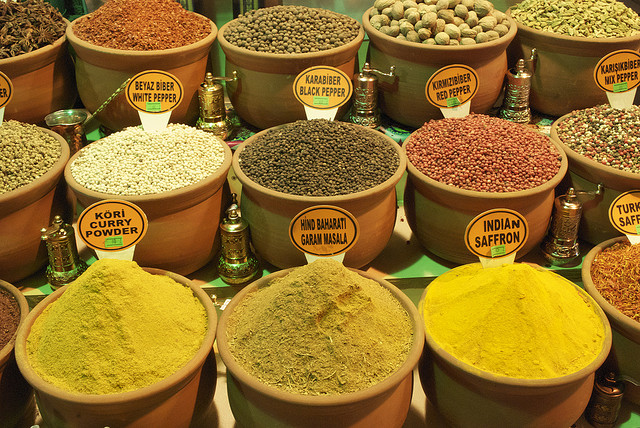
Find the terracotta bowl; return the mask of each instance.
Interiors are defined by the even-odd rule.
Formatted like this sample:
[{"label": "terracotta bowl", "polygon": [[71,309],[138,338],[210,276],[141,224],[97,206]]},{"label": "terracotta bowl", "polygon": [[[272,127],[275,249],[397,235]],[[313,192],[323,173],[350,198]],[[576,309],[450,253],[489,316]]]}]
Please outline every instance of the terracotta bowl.
[{"label": "terracotta bowl", "polygon": [[5,108],[5,120],[12,119],[33,124],[44,124],[44,117],[51,112],[72,107],[77,97],[77,92],[73,72],[73,64],[67,48],[66,36],[64,35],[52,44],[16,57],[0,59],[0,71],[9,77],[12,83],[14,91],[13,98]]},{"label": "terracotta bowl", "polygon": [[42,379],[31,366],[28,358],[26,344],[34,322],[47,306],[59,298],[68,286],[62,287],[46,298],[34,308],[18,331],[16,342],[16,359],[21,372],[35,390],[40,413],[47,426],[83,428],[113,426],[132,428],[145,428],[153,426],[189,427],[195,408],[202,376],[215,376],[215,365],[212,373],[203,373],[203,367],[213,350],[217,324],[216,310],[206,292],[186,278],[164,270],[144,268],[148,272],[159,275],[165,275],[190,288],[205,308],[208,318],[208,331],[201,346],[191,360],[175,373],[156,383],[137,390],[114,394],[96,395],[73,393],[62,389]]},{"label": "terracotta bowl", "polygon": [[[598,39],[568,36],[537,30],[518,23],[517,35],[509,48],[509,55],[516,60],[520,58],[529,59],[533,48],[537,49],[537,62],[531,81],[530,106],[537,111],[552,116],[560,116],[575,110],[594,106],[599,104],[608,103],[606,93],[596,85],[593,75],[596,64],[606,55],[614,51],[625,49],[637,51],[640,47],[640,35],[630,37]],[[511,17],[509,9],[506,14]]]},{"label": "terracotta bowl", "polygon": [[62,151],[61,156],[51,169],[40,177],[29,184],[12,191],[0,195],[0,234],[2,241],[0,248],[0,278],[13,282],[23,279],[41,269],[47,262],[48,258],[46,248],[41,239],[40,229],[48,226],[55,215],[61,215],[64,219],[69,220],[70,209],[65,195],[66,187],[61,179],[64,168],[69,158],[69,146],[63,137],[49,130],[42,128],[41,130],[57,139],[61,145]]},{"label": "terracotta bowl", "polygon": [[[613,330],[613,342],[610,359],[606,364],[612,364],[612,368],[619,374],[632,379],[636,384],[640,384],[640,365],[638,365],[638,357],[640,353],[640,323],[626,316],[606,300],[598,291],[591,277],[591,269],[595,257],[606,248],[618,242],[626,242],[627,238],[623,236],[605,241],[593,247],[585,257],[582,266],[582,280],[585,289],[605,312]],[[625,398],[640,406],[640,387],[635,386],[630,382],[626,382],[625,393]]]},{"label": "terracotta bowl", "polygon": [[597,197],[586,197],[583,202],[582,216],[579,228],[579,237],[595,245],[603,241],[619,236],[621,234],[609,222],[608,211],[611,204],[621,193],[640,188],[640,174],[623,171],[597,162],[579,154],[563,143],[559,137],[557,130],[560,123],[567,118],[568,114],[556,120],[552,125],[550,132],[551,137],[566,153],[569,163],[567,176],[563,186],[572,187],[578,190],[593,191],[597,189],[597,184],[602,183],[604,187],[604,193]]},{"label": "terracotta bowl", "polygon": [[443,118],[440,109],[430,104],[425,97],[425,89],[427,81],[438,69],[451,64],[464,64],[474,69],[478,75],[479,85],[477,93],[471,102],[471,111],[477,113],[486,113],[494,105],[502,90],[504,78],[507,68],[507,47],[516,35],[516,26],[513,21],[508,33],[496,40],[475,45],[461,46],[434,46],[399,40],[375,29],[369,22],[371,8],[364,12],[362,20],[364,28],[369,38],[368,56],[371,67],[388,73],[391,66],[395,66],[397,81],[384,77],[379,79],[379,98],[382,111],[397,122],[417,128],[429,120]]},{"label": "terracotta bowl", "polygon": [[293,269],[286,269],[266,276],[248,285],[234,297],[224,311],[220,319],[217,342],[220,355],[227,368],[227,384],[230,405],[236,420],[241,426],[252,427],[359,427],[366,428],[374,426],[387,427],[401,427],[407,415],[411,402],[413,382],[413,369],[417,365],[424,343],[424,328],[415,306],[403,292],[388,282],[359,271],[360,275],[374,280],[390,291],[407,311],[412,320],[414,341],[404,364],[394,373],[379,383],[361,391],[337,395],[313,396],[291,393],[262,383],[247,372],[236,362],[226,339],[229,319],[232,313],[242,300],[275,278],[283,277]]},{"label": "terracotta bowl", "polygon": [[[14,351],[17,331],[13,337],[0,351],[0,420],[4,426],[10,427],[17,426],[31,426],[35,418],[35,403],[33,390],[21,374],[17,365]],[[17,302],[20,310],[20,319],[18,328],[24,323],[29,313],[29,308],[26,299],[20,290],[7,282],[0,280],[0,290],[8,291]]]},{"label": "terracotta bowl", "polygon": [[[611,346],[611,329],[604,313],[591,297],[576,285],[567,280],[567,285],[576,288],[586,301],[591,302],[605,328],[605,336],[601,350],[595,359],[587,366],[576,372],[560,377],[545,379],[521,379],[498,375],[481,370],[462,361],[447,352],[425,330],[426,344],[419,366],[419,372],[421,383],[427,397],[451,426],[470,428],[499,427],[497,426],[540,428],[571,426],[578,420],[588,404],[593,388],[596,370],[601,366],[607,357]],[[427,287],[420,299],[419,310],[422,316]]]},{"label": "terracotta bowl", "polygon": [[[405,211],[409,225],[423,247],[443,259],[460,264],[476,262],[478,258],[465,247],[464,234],[467,226],[472,219],[484,211],[497,208],[505,208],[517,211],[526,218],[529,228],[529,237],[517,256],[522,257],[538,245],[544,237],[551,217],[555,195],[554,190],[567,172],[567,159],[558,142],[550,141],[558,150],[562,159],[558,173],[547,182],[534,188],[515,192],[484,192],[461,189],[432,179],[421,172],[408,160],[407,164],[408,176],[404,196]],[[402,144],[404,149],[411,136]]]},{"label": "terracotta bowl", "polygon": [[[404,173],[406,166],[406,158],[398,144],[389,137],[384,137],[398,153],[400,162],[399,167],[391,177],[384,182],[367,190],[346,195],[318,197],[293,195],[269,189],[257,183],[245,175],[239,164],[239,158],[243,149],[271,130],[267,129],[250,137],[234,151],[233,170],[242,186],[241,208],[243,217],[249,223],[252,242],[256,250],[266,261],[280,268],[285,268],[302,265],[306,263],[304,254],[296,248],[289,238],[289,225],[296,215],[306,208],[317,205],[328,205],[337,206],[348,211],[357,219],[360,229],[360,237],[353,247],[347,251],[343,263],[349,267],[360,268],[373,260],[384,248],[392,235],[395,224],[397,209],[395,187]],[[364,132],[380,134],[374,130],[353,124]]]},{"label": "terracotta bowl", "polygon": [[[312,66],[323,65],[337,68],[352,77],[359,67],[357,55],[364,38],[364,32],[362,28],[356,38],[343,46],[319,52],[296,54],[275,54],[256,52],[234,46],[225,39],[224,34],[233,21],[222,26],[218,34],[218,41],[225,55],[225,73],[228,78],[233,77],[233,72],[237,73],[237,80],[226,83],[227,93],[236,113],[247,122],[261,129],[305,119],[306,115],[304,107],[296,98],[293,92],[293,82],[299,73]],[[341,118],[348,110],[349,102],[338,109],[337,118]]]},{"label": "terracotta bowl", "polygon": [[[153,51],[122,50],[97,46],[80,39],[74,34],[74,24],[90,16],[90,14],[77,19],[67,27],[66,35],[76,55],[75,62],[76,81],[79,95],[85,107],[93,113],[108,99],[112,96],[127,79],[142,71],[149,70],[163,70],[177,77],[184,87],[184,98],[178,107],[172,111],[170,122],[175,123],[182,123],[194,125],[197,119],[199,106],[197,97],[199,85],[203,82],[208,62],[208,56],[217,34],[217,27],[211,21],[211,33],[200,41],[183,47]],[[124,92],[119,93],[96,117],[103,125],[113,131],[118,131],[126,127],[140,125],[140,120],[136,111],[128,104]]]},{"label": "terracotta bowl", "polygon": [[64,171],[65,180],[77,198],[78,206],[83,209],[98,201],[110,199],[126,200],[138,206],[146,215],[149,223],[146,235],[136,246],[133,259],[140,265],[165,269],[185,276],[206,265],[215,255],[219,246],[219,224],[222,212],[227,208],[224,204],[226,197],[224,185],[231,165],[232,154],[227,144],[222,144],[225,152],[225,158],[218,170],[206,178],[194,184],[178,189],[152,195],[126,196],[97,192],[80,185],[73,177],[70,169],[71,163],[82,153],[82,149],[72,156]]}]

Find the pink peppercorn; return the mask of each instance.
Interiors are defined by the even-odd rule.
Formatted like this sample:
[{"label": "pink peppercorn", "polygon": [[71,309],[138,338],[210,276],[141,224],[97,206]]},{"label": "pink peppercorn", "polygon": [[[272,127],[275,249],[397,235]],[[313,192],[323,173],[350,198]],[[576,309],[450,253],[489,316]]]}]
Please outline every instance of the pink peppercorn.
[{"label": "pink peppercorn", "polygon": [[549,138],[528,127],[498,118],[480,114],[472,114],[463,118],[433,120],[425,124],[411,135],[405,146],[408,159],[420,172],[437,181],[463,189],[484,192],[511,192],[529,189],[544,184],[557,174],[560,168],[561,158],[556,148],[550,143]]}]

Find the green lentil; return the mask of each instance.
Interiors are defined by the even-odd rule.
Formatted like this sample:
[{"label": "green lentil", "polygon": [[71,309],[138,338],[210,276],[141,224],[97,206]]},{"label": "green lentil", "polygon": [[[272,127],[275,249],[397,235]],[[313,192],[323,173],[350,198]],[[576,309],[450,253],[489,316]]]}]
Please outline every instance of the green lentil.
[{"label": "green lentil", "polygon": [[60,157],[62,150],[60,142],[55,138],[34,125],[26,124],[14,120],[10,120],[0,124],[0,194],[15,190],[32,182],[50,170]]},{"label": "green lentil", "polygon": [[399,167],[399,155],[382,134],[345,123],[320,119],[306,121],[302,120],[270,130],[242,150],[239,157],[240,168],[250,179],[267,188],[289,194],[309,196],[331,196],[349,194],[365,190],[382,183],[391,177]]},{"label": "green lentil", "polygon": [[640,33],[640,18],[637,13],[618,0],[560,0],[525,0],[511,7],[511,15],[518,22],[526,26],[537,30],[576,37],[599,38],[612,38],[629,37]]},{"label": "green lentil", "polygon": [[640,106],[633,106],[627,110],[613,108],[609,105],[601,105],[594,107],[575,111],[571,113],[556,126],[559,139],[570,148],[579,154],[602,164],[624,171],[635,173],[640,173]]},{"label": "green lentil", "polygon": [[277,54],[289,54],[317,52],[335,48],[347,44],[358,36],[361,26],[354,18],[323,9],[300,6],[275,6],[249,11],[230,22],[224,33],[224,38],[233,45],[253,51]]}]

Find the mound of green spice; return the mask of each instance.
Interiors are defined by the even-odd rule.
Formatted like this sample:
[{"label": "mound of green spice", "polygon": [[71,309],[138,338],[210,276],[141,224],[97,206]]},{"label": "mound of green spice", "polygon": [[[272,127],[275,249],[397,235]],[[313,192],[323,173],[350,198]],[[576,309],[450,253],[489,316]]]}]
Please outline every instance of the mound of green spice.
[{"label": "mound of green spice", "polygon": [[413,341],[412,323],[407,312],[390,292],[378,283],[344,267],[341,263],[331,259],[320,259],[310,264],[294,269],[288,275],[276,279],[246,297],[229,318],[228,336],[229,348],[237,362],[252,375],[267,384],[290,392],[311,395],[339,394],[359,391],[378,383],[396,371],[405,361]]}]

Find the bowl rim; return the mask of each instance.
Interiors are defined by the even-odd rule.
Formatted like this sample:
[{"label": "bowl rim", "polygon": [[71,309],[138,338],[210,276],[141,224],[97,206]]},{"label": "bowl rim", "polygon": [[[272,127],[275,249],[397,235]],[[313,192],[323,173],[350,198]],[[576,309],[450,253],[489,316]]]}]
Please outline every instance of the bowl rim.
[{"label": "bowl rim", "polygon": [[[325,58],[328,54],[335,54],[344,51],[357,51],[364,40],[364,30],[362,24],[353,18],[349,17],[359,24],[359,31],[357,36],[352,40],[340,46],[333,48],[316,52],[301,53],[281,54],[252,51],[232,44],[224,37],[224,33],[232,23],[237,22],[238,18],[233,19],[221,26],[218,32],[217,39],[222,49],[226,54],[230,53],[236,56],[249,56],[264,61],[271,61],[278,62],[282,60],[306,62],[307,61]],[[319,8],[307,7],[310,9],[321,9]],[[347,16],[347,15],[334,12],[340,15]]]},{"label": "bowl rim", "polygon": [[366,32],[370,39],[385,41],[393,44],[397,43],[400,46],[422,50],[426,53],[440,51],[444,53],[453,52],[461,52],[467,54],[473,53],[476,54],[479,49],[488,50],[499,47],[503,45],[508,45],[515,37],[518,29],[515,21],[511,16],[507,15],[510,25],[508,32],[497,39],[479,44],[465,45],[429,45],[421,43],[417,43],[399,39],[395,37],[387,35],[376,29],[371,25],[369,20],[371,10],[375,8],[372,6],[365,11],[362,17],[362,24]]},{"label": "bowl rim", "polygon": [[[57,175],[62,176],[65,167],[70,157],[70,149],[66,140],[60,135],[48,129],[36,126],[38,130],[52,137],[60,143],[61,147],[61,152],[60,156],[54,164],[44,174],[27,184],[5,193],[0,194],[0,206],[5,204],[11,206],[12,212],[20,208],[19,206],[14,206],[18,200],[23,199],[33,201],[40,198],[50,190],[57,186],[57,180],[53,180]],[[0,209],[0,214],[5,210]],[[50,185],[46,184],[51,181]],[[32,192],[33,196],[29,196]]]},{"label": "bowl rim", "polygon": [[216,24],[209,18],[196,12],[188,11],[187,12],[206,19],[211,24],[211,32],[203,38],[190,44],[179,47],[156,50],[135,50],[119,49],[99,46],[86,41],[78,37],[73,30],[74,25],[82,20],[89,19],[96,11],[79,17],[67,25],[66,33],[66,37],[69,42],[74,48],[78,47],[93,52],[99,52],[113,55],[124,56],[134,56],[144,58],[144,57],[171,56],[178,54],[183,54],[187,51],[197,51],[213,44],[217,36],[218,30]]},{"label": "bowl rim", "polygon": [[577,36],[572,36],[556,33],[539,30],[525,25],[514,19],[510,12],[513,6],[508,8],[505,14],[511,18],[517,25],[518,31],[524,32],[528,32],[540,38],[556,39],[562,41],[579,42],[596,47],[596,46],[600,47],[603,45],[626,43],[636,41],[640,41],[640,33],[633,36],[621,37],[593,38]]},{"label": "bowl rim", "polygon": [[557,143],[570,160],[589,169],[604,172],[604,173],[618,175],[628,180],[633,180],[638,182],[640,186],[640,174],[621,170],[617,168],[603,164],[580,154],[563,142],[558,133],[558,126],[564,121],[574,114],[575,111],[566,114],[560,117],[553,122],[550,129],[550,138]]},{"label": "bowl rim", "polygon": [[[537,269],[554,273],[566,283],[574,288],[592,307],[601,320],[604,330],[604,335],[602,347],[599,352],[591,362],[579,370],[574,372],[552,378],[532,379],[511,377],[497,374],[480,369],[459,359],[442,348],[430,335],[425,325],[425,337],[427,348],[456,369],[464,372],[485,383],[495,385],[503,385],[511,387],[522,387],[532,389],[559,387],[579,381],[586,378],[602,365],[609,354],[612,343],[612,331],[605,313],[597,303],[587,292],[571,281],[552,271],[532,263],[525,263]],[[419,312],[424,323],[424,303],[429,287],[427,286],[420,297],[419,304]]]},{"label": "bowl rim", "polygon": [[350,403],[361,402],[384,394],[398,385],[406,378],[413,375],[413,370],[418,363],[424,346],[424,325],[414,304],[402,291],[386,280],[366,272],[351,268],[348,269],[359,274],[365,278],[374,280],[392,294],[407,312],[413,324],[413,342],[404,362],[397,370],[381,381],[369,387],[359,391],[341,394],[325,395],[306,395],[285,391],[276,387],[258,381],[250,374],[235,360],[226,341],[227,327],[232,312],[247,295],[254,293],[261,284],[268,284],[271,280],[284,276],[297,267],[292,267],[272,273],[249,284],[238,293],[234,297],[224,310],[218,324],[218,350],[221,358],[226,367],[228,372],[245,385],[263,395],[291,404],[311,407],[334,406],[346,405]]},{"label": "bowl rim", "polygon": [[[71,172],[71,165],[79,156],[87,145],[70,157],[64,169],[64,179],[69,186],[75,193],[85,195],[92,199],[102,200],[111,199],[117,199],[124,200],[135,203],[155,202],[160,196],[165,202],[169,202],[174,199],[188,199],[195,198],[201,191],[204,188],[210,189],[212,194],[218,190],[219,186],[213,186],[219,181],[226,180],[227,175],[232,163],[233,154],[229,146],[225,141],[218,139],[221,146],[224,152],[224,159],[220,166],[212,173],[206,177],[196,182],[184,187],[163,192],[143,195],[121,195],[99,192],[85,187],[75,180]],[[95,144],[98,140],[90,144]]]},{"label": "bowl rim", "polygon": [[270,197],[295,202],[313,203],[318,205],[339,203],[345,201],[353,201],[368,198],[373,195],[382,192],[398,183],[402,177],[406,169],[408,163],[406,157],[398,143],[390,137],[373,129],[347,122],[340,122],[348,125],[365,132],[376,133],[384,139],[396,151],[399,160],[399,164],[396,170],[387,180],[372,187],[361,191],[352,193],[332,196],[312,196],[296,195],[270,189],[252,180],[243,172],[239,162],[240,155],[247,146],[260,138],[267,133],[291,124],[289,123],[274,126],[261,131],[251,136],[236,148],[233,155],[232,165],[234,173],[243,186]]},{"label": "bowl rim", "polygon": [[65,292],[69,285],[59,288],[36,305],[19,328],[17,333],[15,353],[18,366],[22,374],[27,381],[35,390],[69,403],[93,406],[109,406],[115,404],[148,400],[169,392],[178,385],[182,385],[180,389],[196,374],[213,348],[218,323],[216,311],[210,298],[202,288],[182,275],[161,269],[144,267],[144,270],[155,275],[166,275],[183,285],[190,288],[195,297],[197,297],[203,306],[207,315],[207,331],[201,345],[189,361],[182,367],[170,375],[152,384],[136,390],[109,394],[87,394],[72,392],[56,386],[42,379],[31,366],[26,351],[26,342],[32,326],[36,319],[50,303],[54,302]]},{"label": "bowl rim", "polygon": [[0,369],[7,362],[14,350],[18,330],[22,324],[24,324],[26,318],[29,313],[29,307],[26,298],[20,290],[12,284],[6,281],[0,279],[0,289],[8,292],[15,300],[18,306],[20,314],[18,326],[12,337],[3,348],[0,348]]},{"label": "bowl rim", "polygon": [[632,331],[636,331],[640,338],[640,322],[636,321],[624,314],[603,297],[600,293],[592,279],[591,274],[591,269],[594,259],[605,249],[616,243],[623,242],[629,242],[627,236],[619,236],[602,242],[593,247],[587,254],[584,259],[582,264],[581,273],[584,287],[587,292],[597,303],[604,311],[608,317],[612,318],[615,324],[622,326],[625,330]]},{"label": "bowl rim", "polygon": [[417,169],[408,158],[406,151],[407,144],[411,141],[411,137],[420,130],[417,129],[403,141],[402,147],[404,155],[407,159],[407,169],[411,178],[412,176],[429,186],[443,192],[447,192],[458,196],[467,198],[484,199],[490,198],[500,200],[505,200],[545,193],[553,189],[562,181],[568,170],[568,158],[561,145],[549,137],[547,137],[551,146],[555,147],[561,160],[561,163],[558,172],[546,182],[533,188],[510,192],[486,192],[464,189],[443,183],[429,177]]}]

